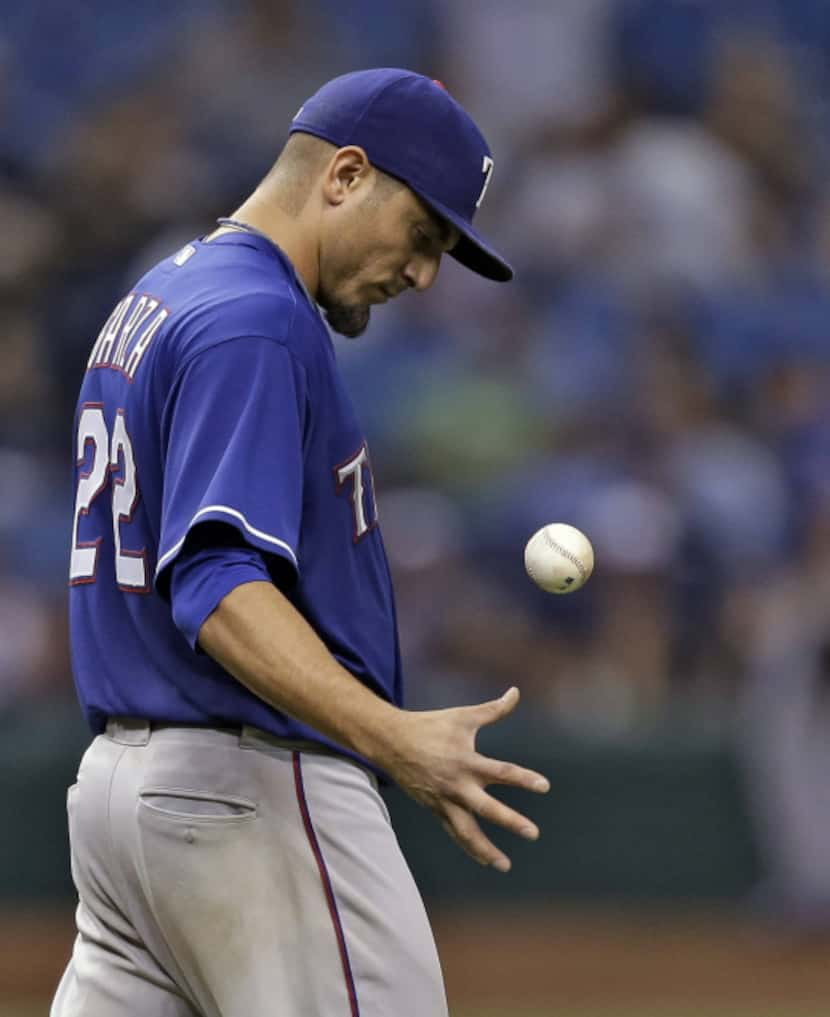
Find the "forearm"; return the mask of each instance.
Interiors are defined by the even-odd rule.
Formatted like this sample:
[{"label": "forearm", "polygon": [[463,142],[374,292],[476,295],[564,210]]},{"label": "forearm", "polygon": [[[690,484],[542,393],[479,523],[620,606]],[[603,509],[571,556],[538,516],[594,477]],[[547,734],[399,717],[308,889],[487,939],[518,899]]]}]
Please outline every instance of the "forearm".
[{"label": "forearm", "polygon": [[477,860],[507,872],[511,861],[483,834],[474,816],[478,814],[532,840],[539,836],[536,826],[519,813],[487,794],[483,787],[494,782],[545,792],[549,785],[543,775],[477,754],[474,737],[481,725],[494,723],[513,710],[519,697],[515,687],[498,700],[476,706],[425,712],[402,711],[377,696],[340,665],[311,627],[272,583],[254,581],[235,586],[199,628],[199,645],[262,700],[304,722],[342,746],[350,748],[391,775],[413,798],[432,809],[441,819],[448,832]]},{"label": "forearm", "polygon": [[339,664],[308,623],[276,587],[266,582],[251,582],[235,587],[201,626],[199,638],[200,647],[255,694],[275,708],[300,720],[344,747],[349,748],[383,768],[392,738],[391,730],[400,711],[371,691]]}]

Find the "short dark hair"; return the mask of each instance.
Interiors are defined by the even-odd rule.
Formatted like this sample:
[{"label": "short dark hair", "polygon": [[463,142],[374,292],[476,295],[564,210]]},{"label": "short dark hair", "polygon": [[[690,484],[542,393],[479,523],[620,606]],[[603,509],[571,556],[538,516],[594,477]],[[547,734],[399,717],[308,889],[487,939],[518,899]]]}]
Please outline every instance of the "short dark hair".
[{"label": "short dark hair", "polygon": [[[280,196],[280,205],[289,215],[298,216],[308,200],[313,183],[336,150],[336,146],[311,134],[296,132],[291,134],[283,149],[268,175],[279,175],[281,179]],[[378,170],[375,179],[372,191],[366,198],[378,204],[406,185],[398,179]]]},{"label": "short dark hair", "polygon": [[277,160],[267,176],[280,175],[283,185],[280,190],[280,206],[293,217],[299,215],[308,200],[314,179],[320,173],[336,148],[332,144],[312,135],[298,132],[290,135]]}]

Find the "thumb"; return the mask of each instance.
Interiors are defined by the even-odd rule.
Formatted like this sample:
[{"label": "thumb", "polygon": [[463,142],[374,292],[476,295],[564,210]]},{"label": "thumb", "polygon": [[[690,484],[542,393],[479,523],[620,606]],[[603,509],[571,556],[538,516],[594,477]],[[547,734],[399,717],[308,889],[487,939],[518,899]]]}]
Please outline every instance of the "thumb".
[{"label": "thumb", "polygon": [[518,688],[513,686],[497,699],[482,704],[476,708],[477,714],[478,726],[486,726],[497,722],[511,713],[519,702],[520,694]]}]

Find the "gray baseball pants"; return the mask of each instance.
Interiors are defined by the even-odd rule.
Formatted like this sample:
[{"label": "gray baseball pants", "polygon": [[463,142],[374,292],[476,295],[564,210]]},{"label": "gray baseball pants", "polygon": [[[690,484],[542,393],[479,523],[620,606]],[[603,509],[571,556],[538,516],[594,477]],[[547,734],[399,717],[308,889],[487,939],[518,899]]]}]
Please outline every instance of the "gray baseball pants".
[{"label": "gray baseball pants", "polygon": [[149,726],[147,722],[124,718],[111,724],[88,748],[68,797],[72,874],[79,896],[76,944],[52,1006],[51,1017],[402,1017],[446,1017],[447,1007],[436,948],[421,899],[399,847],[373,775],[346,759],[279,743],[261,731]]}]

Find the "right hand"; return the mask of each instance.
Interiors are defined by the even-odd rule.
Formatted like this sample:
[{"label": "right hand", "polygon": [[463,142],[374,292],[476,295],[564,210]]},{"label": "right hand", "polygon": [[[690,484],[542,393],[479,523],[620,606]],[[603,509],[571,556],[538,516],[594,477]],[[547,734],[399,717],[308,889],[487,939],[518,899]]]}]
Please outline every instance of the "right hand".
[{"label": "right hand", "polygon": [[435,811],[448,834],[469,854],[480,863],[506,873],[511,867],[510,859],[483,833],[476,816],[495,823],[529,840],[537,840],[539,828],[525,816],[504,804],[485,790],[489,784],[505,784],[540,793],[548,792],[550,785],[543,775],[511,763],[486,757],[476,752],[475,739],[480,728],[497,722],[511,713],[519,702],[519,690],[513,687],[498,699],[472,706],[431,711],[399,711],[385,739],[386,749],[378,761],[401,787],[417,801]]}]

